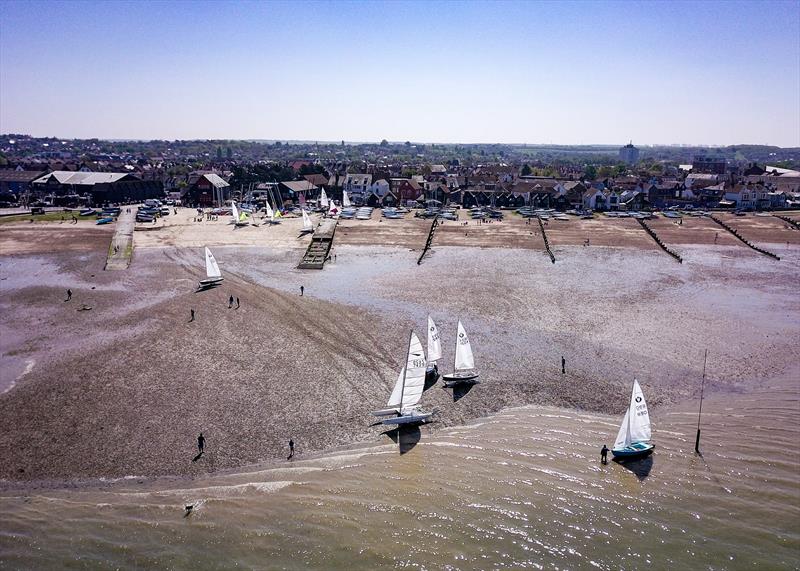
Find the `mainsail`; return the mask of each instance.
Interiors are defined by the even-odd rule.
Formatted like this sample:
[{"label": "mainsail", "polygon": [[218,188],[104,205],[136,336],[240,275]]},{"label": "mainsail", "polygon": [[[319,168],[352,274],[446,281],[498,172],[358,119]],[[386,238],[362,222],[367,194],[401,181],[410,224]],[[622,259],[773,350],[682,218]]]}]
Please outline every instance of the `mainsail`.
[{"label": "mainsail", "polygon": [[325,192],[324,188],[322,188],[320,194],[319,202],[320,206],[325,207],[323,208],[328,208],[329,204],[329,203],[326,192]]},{"label": "mainsail", "polygon": [[343,195],[342,206],[345,207],[350,207],[351,203],[348,195],[346,191],[343,191]]},{"label": "mainsail", "polygon": [[622,449],[636,442],[645,442],[651,440],[651,429],[648,410],[644,396],[637,380],[634,380],[633,388],[629,406],[619,430],[613,449]]},{"label": "mainsail", "polygon": [[232,201],[231,205],[232,207],[232,217],[235,223],[239,221],[239,212],[235,202]]},{"label": "mainsail", "polygon": [[406,365],[401,371],[387,405],[389,407],[399,407],[401,414],[404,409],[415,406],[421,398],[424,387],[426,368],[425,356],[422,345],[416,334],[412,333],[407,358]]},{"label": "mainsail", "polygon": [[457,370],[474,369],[474,359],[469,339],[463,326],[459,319],[457,330],[457,334],[454,369]]},{"label": "mainsail", "polygon": [[309,216],[305,210],[302,210],[303,226],[303,231],[309,231],[313,229],[313,226],[311,220]]},{"label": "mainsail", "polygon": [[274,212],[272,208],[268,202],[266,204],[266,214],[270,219],[270,221],[273,221],[275,216]]},{"label": "mainsail", "polygon": [[206,270],[208,278],[217,278],[221,277],[221,273],[217,263],[211,251],[206,246],[205,250],[206,262]]},{"label": "mainsail", "polygon": [[428,357],[428,362],[434,363],[442,357],[440,336],[437,328],[434,322],[430,316],[428,316],[428,339],[427,343]]}]

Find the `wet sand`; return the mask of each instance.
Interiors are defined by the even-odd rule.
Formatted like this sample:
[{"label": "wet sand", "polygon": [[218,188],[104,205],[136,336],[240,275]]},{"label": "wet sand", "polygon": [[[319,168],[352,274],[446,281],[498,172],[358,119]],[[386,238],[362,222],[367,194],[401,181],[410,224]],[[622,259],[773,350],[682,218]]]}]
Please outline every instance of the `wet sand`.
[{"label": "wet sand", "polygon": [[[452,333],[459,316],[469,330],[483,382],[456,403],[449,392],[434,386],[422,399],[427,408],[438,408],[440,425],[455,425],[508,407],[534,403],[619,414],[633,378],[638,377],[653,408],[694,395],[706,346],[711,353],[710,391],[745,391],[795,367],[800,305],[796,296],[800,250],[794,245],[798,232],[766,219],[742,220],[742,232],[752,241],[768,240],[783,259],[778,263],[739,244],[683,245],[684,264],[672,263],[631,220],[593,220],[592,247],[582,247],[581,232],[560,235],[553,220],[546,229],[560,260],[553,266],[537,247],[515,247],[514,239],[530,243],[529,227],[521,220],[480,226],[487,238],[462,248],[438,245],[418,267],[409,228],[419,229],[422,244],[430,222],[415,220],[368,222],[387,236],[390,246],[349,245],[340,224],[334,249],[338,259],[320,272],[295,270],[307,240],[296,239],[299,220],[272,227],[234,229],[224,223],[183,223],[180,213],[160,230],[135,232],[136,247],[131,268],[124,272],[102,272],[111,231],[44,229],[34,238],[20,227],[0,228],[4,256],[0,260],[3,389],[14,386],[0,397],[0,476],[8,486],[16,482],[55,483],[102,477],[196,475],[282,458],[290,436],[303,454],[381,437],[368,412],[384,405],[396,377],[409,327],[423,333],[426,314],[432,314],[444,336],[443,372],[450,370]],[[212,245],[226,279],[221,289],[196,294],[193,290],[203,268],[201,245]],[[713,222],[691,219],[675,232],[691,229],[713,237]],[[195,438],[203,430],[210,452],[193,463]],[[460,239],[457,223],[446,223],[436,240]],[[509,234],[512,248],[494,240],[494,228]],[[228,309],[228,295],[241,298],[241,309]],[[560,374],[560,355],[567,356],[567,375]],[[71,302],[63,302],[67,286],[75,292]],[[197,321],[188,324],[190,308],[197,310]],[[85,302],[92,311],[76,311]]]}]

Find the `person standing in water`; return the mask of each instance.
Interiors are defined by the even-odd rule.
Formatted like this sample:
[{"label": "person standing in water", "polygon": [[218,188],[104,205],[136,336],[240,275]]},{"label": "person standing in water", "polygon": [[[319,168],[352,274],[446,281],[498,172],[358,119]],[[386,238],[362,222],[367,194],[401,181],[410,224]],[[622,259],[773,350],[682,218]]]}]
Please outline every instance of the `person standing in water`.
[{"label": "person standing in water", "polygon": [[72,296],[72,292],[71,289],[67,289],[67,299],[64,301],[70,301]]},{"label": "person standing in water", "polygon": [[203,432],[201,432],[198,437],[197,441],[199,453],[203,455],[204,449],[205,439],[202,433]]},{"label": "person standing in water", "polygon": [[304,294],[304,286],[301,285],[300,288],[300,295],[303,296]]},{"label": "person standing in water", "polygon": [[609,450],[607,446],[604,444],[601,450],[601,462],[602,464],[606,464],[608,463],[607,459],[607,455]]}]

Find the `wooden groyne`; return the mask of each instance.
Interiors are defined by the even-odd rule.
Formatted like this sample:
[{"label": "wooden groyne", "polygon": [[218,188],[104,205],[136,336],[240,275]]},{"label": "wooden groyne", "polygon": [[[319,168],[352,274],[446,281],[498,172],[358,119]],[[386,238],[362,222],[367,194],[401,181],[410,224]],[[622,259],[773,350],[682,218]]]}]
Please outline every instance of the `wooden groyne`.
[{"label": "wooden groyne", "polygon": [[417,264],[420,265],[424,257],[431,247],[434,236],[435,230],[440,222],[437,215],[433,221],[430,228],[426,242],[421,254],[418,259]]},{"label": "wooden groyne", "polygon": [[682,263],[682,259],[680,255],[675,252],[665,245],[662,240],[658,237],[654,230],[647,225],[643,219],[637,217],[637,220],[643,228],[665,252],[671,256],[675,259],[680,263]]},{"label": "wooden groyne", "polygon": [[775,254],[757,246],[752,243],[739,234],[739,232],[721,220],[711,215],[709,218],[724,228],[745,244],[756,251],[763,254],[780,261],[780,257]]},{"label": "wooden groyne", "polygon": [[301,261],[298,266],[298,269],[316,269],[321,270],[328,258],[333,241],[338,220],[334,219],[323,219],[316,228],[311,241]]},{"label": "wooden groyne", "polygon": [[546,251],[550,258],[552,263],[554,264],[556,260],[549,243],[549,241],[545,231],[543,222],[542,222],[541,218],[537,217],[545,246]]},{"label": "wooden groyne", "polygon": [[772,215],[775,217],[781,219],[781,220],[786,222],[791,225],[794,229],[796,229],[800,230],[800,223],[786,216],[775,214]]}]

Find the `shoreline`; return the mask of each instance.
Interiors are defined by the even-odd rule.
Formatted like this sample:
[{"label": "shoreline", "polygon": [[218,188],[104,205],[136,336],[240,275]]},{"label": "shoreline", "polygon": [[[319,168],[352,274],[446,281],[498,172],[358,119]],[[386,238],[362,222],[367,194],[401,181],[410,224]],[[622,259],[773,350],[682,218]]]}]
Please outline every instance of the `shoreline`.
[{"label": "shoreline", "polygon": [[[381,447],[398,445],[391,440],[386,441],[385,434],[369,441],[356,441],[322,450],[317,450],[295,456],[292,461],[287,460],[271,459],[212,472],[207,472],[194,475],[180,475],[174,474],[150,476],[129,475],[110,478],[101,477],[71,480],[18,481],[0,480],[0,497],[11,498],[26,492],[63,492],[67,491],[84,492],[106,491],[113,492],[130,485],[144,486],[149,489],[156,488],[167,492],[172,486],[205,480],[211,480],[298,467],[302,469],[302,464],[322,459],[331,458],[350,452],[373,453]],[[523,412],[552,412],[566,414],[589,414],[608,417],[608,423],[620,423],[619,415],[611,415],[598,411],[537,404],[527,404],[507,407],[482,416],[468,419],[461,424],[441,427],[445,437],[448,430],[469,429],[474,426],[495,420],[500,416]],[[658,424],[668,416],[678,414],[692,414],[691,408],[699,405],[699,400],[692,398],[655,407],[649,406],[654,426],[654,441],[658,441]],[[737,398],[763,391],[764,387],[750,387],[749,390],[735,391],[716,389],[707,394],[703,402],[724,400],[728,404],[734,405]],[[777,383],[778,388],[790,388],[800,394],[800,387],[796,383],[796,373],[786,372],[764,382]],[[422,426],[423,435],[420,443],[424,445],[426,437],[436,440],[443,437],[439,430],[436,434],[424,433],[426,428],[433,428],[433,422]]]}]

